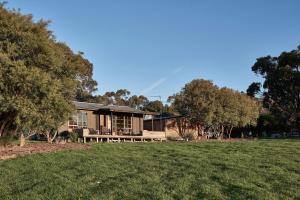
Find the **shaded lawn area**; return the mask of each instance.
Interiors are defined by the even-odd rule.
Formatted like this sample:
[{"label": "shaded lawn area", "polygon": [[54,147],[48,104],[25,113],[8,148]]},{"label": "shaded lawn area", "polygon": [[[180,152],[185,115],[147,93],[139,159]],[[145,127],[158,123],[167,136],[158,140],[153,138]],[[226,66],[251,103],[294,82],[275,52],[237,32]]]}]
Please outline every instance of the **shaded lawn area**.
[{"label": "shaded lawn area", "polygon": [[257,140],[259,141],[219,142],[179,143],[113,143],[95,144],[90,150],[71,150],[54,153],[38,154],[22,157],[12,160],[0,161],[0,199],[142,199],[282,199],[300,199],[300,140]]}]

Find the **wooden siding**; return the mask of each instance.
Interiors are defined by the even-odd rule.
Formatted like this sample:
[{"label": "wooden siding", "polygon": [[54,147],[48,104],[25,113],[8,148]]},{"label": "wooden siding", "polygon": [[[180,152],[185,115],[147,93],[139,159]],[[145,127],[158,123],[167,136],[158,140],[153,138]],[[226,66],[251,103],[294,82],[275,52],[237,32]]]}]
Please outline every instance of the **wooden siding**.
[{"label": "wooden siding", "polygon": [[96,115],[92,112],[94,111],[83,111],[82,109],[82,112],[87,112],[87,122],[88,128],[91,128],[97,130],[96,123]]},{"label": "wooden siding", "polygon": [[[95,113],[94,111],[86,110],[78,110],[78,111],[87,113],[87,127],[96,130],[100,130],[100,126],[105,127],[108,129],[111,129],[111,117],[109,113]],[[129,114],[124,114],[126,115],[130,115],[132,118],[132,130],[134,134],[138,134],[142,133],[143,129],[143,115]],[[67,121],[64,125],[59,128],[59,132],[68,131],[68,123]],[[125,115],[122,113],[113,113],[114,116],[119,115]]]}]

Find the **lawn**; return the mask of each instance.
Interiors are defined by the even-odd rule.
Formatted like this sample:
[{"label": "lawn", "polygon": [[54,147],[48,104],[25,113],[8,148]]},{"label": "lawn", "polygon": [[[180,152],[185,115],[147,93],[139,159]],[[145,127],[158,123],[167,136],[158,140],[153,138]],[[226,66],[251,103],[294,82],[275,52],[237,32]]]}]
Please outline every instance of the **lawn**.
[{"label": "lawn", "polygon": [[256,141],[222,142],[176,143],[106,143],[93,145],[91,149],[85,150],[70,150],[54,153],[37,154],[18,158],[13,160],[0,161],[0,199],[106,199],[244,199],[300,199],[300,140],[260,140]]}]

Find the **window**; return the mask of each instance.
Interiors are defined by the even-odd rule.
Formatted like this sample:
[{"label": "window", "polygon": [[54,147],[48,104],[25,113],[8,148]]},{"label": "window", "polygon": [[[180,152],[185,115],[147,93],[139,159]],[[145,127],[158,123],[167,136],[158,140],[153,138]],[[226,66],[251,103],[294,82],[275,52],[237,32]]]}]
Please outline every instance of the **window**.
[{"label": "window", "polygon": [[116,116],[116,124],[118,132],[119,130],[123,130],[124,128],[124,116]]},{"label": "window", "polygon": [[128,116],[120,115],[118,116],[114,116],[114,124],[115,124],[118,131],[121,130],[128,129],[132,129],[132,120],[131,116]]},{"label": "window", "polygon": [[79,112],[78,115],[78,127],[83,128],[87,128],[87,113],[85,112]]},{"label": "window", "polygon": [[131,129],[132,127],[131,118],[132,117],[128,116],[123,117],[125,118],[125,128]]},{"label": "window", "polygon": [[87,114],[88,113],[79,111],[78,113],[73,115],[71,120],[69,120],[69,128],[87,128],[88,124],[87,123]]},{"label": "window", "polygon": [[74,114],[70,120],[69,121],[69,125],[68,123],[69,128],[74,128],[78,127],[78,125],[77,120],[78,122],[77,117],[78,119],[77,114]]}]

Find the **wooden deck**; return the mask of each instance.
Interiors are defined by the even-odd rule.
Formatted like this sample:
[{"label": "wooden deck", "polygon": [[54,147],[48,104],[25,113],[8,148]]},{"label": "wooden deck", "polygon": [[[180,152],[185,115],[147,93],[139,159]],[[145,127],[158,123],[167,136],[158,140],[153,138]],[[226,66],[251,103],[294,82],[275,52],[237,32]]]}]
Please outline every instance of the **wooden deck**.
[{"label": "wooden deck", "polygon": [[151,141],[149,142],[159,141],[161,142],[166,141],[166,138],[164,137],[144,136],[129,136],[111,135],[84,135],[83,138],[83,142],[86,143],[88,138],[92,143],[94,141],[98,143],[101,142],[146,142]]}]

